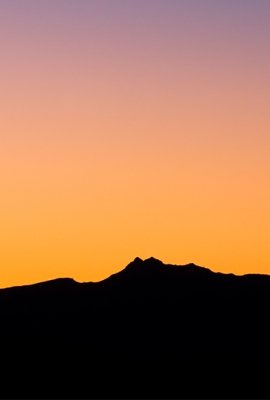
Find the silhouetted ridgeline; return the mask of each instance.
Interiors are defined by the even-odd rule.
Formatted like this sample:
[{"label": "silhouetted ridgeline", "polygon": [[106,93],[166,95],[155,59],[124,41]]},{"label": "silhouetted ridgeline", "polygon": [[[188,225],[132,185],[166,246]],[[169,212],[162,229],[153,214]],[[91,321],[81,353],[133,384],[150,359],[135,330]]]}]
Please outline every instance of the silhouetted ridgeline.
[{"label": "silhouetted ridgeline", "polygon": [[0,397],[27,398],[213,398],[270,398],[270,275],[251,275],[239,276],[217,273],[193,264],[182,266],[164,265],[161,261],[151,258],[144,261],[137,258],[122,271],[98,283],[78,283],[71,279],[59,279],[34,285],[0,290],[1,354],[1,374]]}]

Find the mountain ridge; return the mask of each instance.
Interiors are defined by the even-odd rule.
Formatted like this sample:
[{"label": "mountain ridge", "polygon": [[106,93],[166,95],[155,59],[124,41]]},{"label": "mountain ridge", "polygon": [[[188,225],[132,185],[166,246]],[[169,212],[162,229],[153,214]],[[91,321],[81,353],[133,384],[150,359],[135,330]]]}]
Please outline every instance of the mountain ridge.
[{"label": "mountain ridge", "polygon": [[191,263],[181,266],[166,264],[150,256],[147,260],[136,258],[123,269],[102,281],[79,283],[70,278],[62,278],[31,285],[0,289],[0,327],[1,358],[0,373],[1,378],[0,398],[107,398],[129,399],[152,398],[186,399],[195,398],[270,398],[269,368],[270,350],[269,338],[270,334],[269,314],[270,310],[270,275],[251,274],[240,276],[215,272]]},{"label": "mountain ridge", "polygon": [[88,285],[89,284],[98,284],[117,277],[121,276],[121,274],[128,272],[132,270],[137,272],[137,268],[149,268],[149,272],[156,272],[154,268],[158,269],[162,268],[166,268],[167,272],[173,268],[179,272],[192,272],[196,271],[199,273],[208,273],[221,276],[228,277],[232,277],[249,279],[256,278],[263,278],[270,279],[270,274],[250,273],[239,275],[232,273],[218,272],[214,271],[209,268],[192,263],[182,264],[173,264],[165,263],[158,259],[154,257],[150,257],[143,260],[139,257],[135,257],[127,266],[120,270],[99,281],[94,282],[92,281],[78,281],[73,278],[69,277],[59,277],[43,281],[27,284],[18,285],[14,285],[9,287],[0,288],[0,292],[12,289],[38,287],[36,286],[44,285],[51,286],[49,285],[65,284],[69,285],[76,284]]}]

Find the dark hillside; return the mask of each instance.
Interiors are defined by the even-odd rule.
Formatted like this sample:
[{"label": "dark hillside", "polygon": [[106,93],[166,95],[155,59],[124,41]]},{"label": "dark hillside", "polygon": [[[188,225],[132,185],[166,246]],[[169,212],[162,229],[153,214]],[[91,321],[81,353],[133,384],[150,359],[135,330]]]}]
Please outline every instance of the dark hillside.
[{"label": "dark hillside", "polygon": [[164,265],[161,261],[151,258],[144,261],[137,258],[123,270],[98,283],[78,283],[71,279],[61,279],[28,286],[0,290],[1,354],[1,377],[0,396],[7,398],[207,398],[270,398],[269,372],[270,356],[270,276],[262,275],[236,276],[232,274],[215,273],[208,269],[189,264],[184,266]]}]

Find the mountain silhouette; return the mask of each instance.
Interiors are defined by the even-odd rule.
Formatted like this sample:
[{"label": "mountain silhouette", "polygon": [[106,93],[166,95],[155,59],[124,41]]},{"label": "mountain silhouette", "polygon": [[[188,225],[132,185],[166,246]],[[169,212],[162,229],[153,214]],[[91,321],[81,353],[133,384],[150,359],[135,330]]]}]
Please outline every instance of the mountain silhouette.
[{"label": "mountain silhouette", "polygon": [[180,266],[164,264],[153,257],[143,260],[138,257],[122,270],[99,282],[80,283],[68,278],[58,279],[31,285],[0,290],[0,306],[1,374],[0,397],[9,398],[270,398],[269,366],[270,362],[270,276],[252,274],[240,276],[213,272],[209,269],[191,264]]}]

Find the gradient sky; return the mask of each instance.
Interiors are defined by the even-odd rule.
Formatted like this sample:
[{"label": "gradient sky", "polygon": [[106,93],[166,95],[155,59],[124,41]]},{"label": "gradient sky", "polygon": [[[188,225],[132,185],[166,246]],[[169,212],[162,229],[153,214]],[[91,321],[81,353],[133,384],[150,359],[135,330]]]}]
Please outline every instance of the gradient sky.
[{"label": "gradient sky", "polygon": [[0,212],[0,287],[29,283],[65,276],[72,277],[79,281],[97,281],[121,269],[136,256],[143,258],[153,256],[167,263],[180,264],[191,262],[219,271],[240,274],[254,272],[270,274],[270,45],[270,0],[0,0],[0,177],[1,181]]}]

